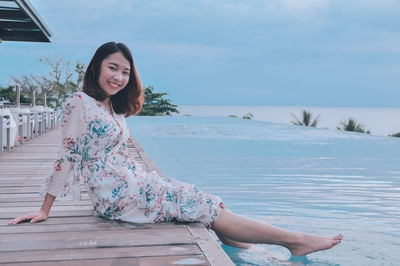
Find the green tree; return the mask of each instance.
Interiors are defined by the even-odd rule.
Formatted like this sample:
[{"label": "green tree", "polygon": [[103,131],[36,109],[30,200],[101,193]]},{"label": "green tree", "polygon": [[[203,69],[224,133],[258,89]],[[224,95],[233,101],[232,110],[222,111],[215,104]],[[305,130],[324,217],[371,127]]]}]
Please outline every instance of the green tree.
[{"label": "green tree", "polygon": [[37,77],[39,76],[34,76],[34,79],[38,85],[40,89],[41,95],[40,95],[36,98],[37,104],[41,104],[44,105],[44,94],[46,94],[47,102],[48,106],[53,108],[57,107],[57,103],[58,101],[53,90],[53,86],[50,80],[45,76]]},{"label": "green tree", "polygon": [[[0,86],[0,97],[1,97],[10,102],[16,102],[16,94],[15,87],[13,86],[9,86],[6,88],[1,88]],[[32,99],[21,94],[20,98],[20,102],[23,103],[31,103],[32,101]]]},{"label": "green tree", "polygon": [[[28,74],[30,75],[24,75],[19,78],[14,77],[10,78],[12,79],[15,86],[19,86],[20,88],[20,93],[21,97],[25,97],[27,98],[32,99],[32,93],[38,89],[38,86],[33,77],[34,77],[33,74]],[[14,101],[12,102],[15,102],[15,97],[14,95]],[[32,100],[29,102],[31,103],[33,101]]]},{"label": "green tree", "polygon": [[60,107],[66,98],[72,93],[78,91],[80,86],[81,86],[86,66],[82,63],[78,61],[75,66],[73,71],[70,66],[72,64],[68,61],[62,58],[48,56],[40,59],[38,59],[42,62],[46,63],[50,70],[47,76],[41,76],[36,79],[37,83],[41,85],[42,90],[44,89],[48,97],[49,102],[54,102],[55,107]]},{"label": "green tree", "polygon": [[400,132],[396,133],[388,136],[395,137],[400,137]]},{"label": "green tree", "polygon": [[166,99],[163,97],[169,94],[167,93],[158,93],[154,92],[154,86],[149,86],[144,88],[144,103],[141,112],[138,114],[141,116],[169,116],[173,113],[179,113],[178,108],[177,110],[177,105],[172,104],[170,99]]},{"label": "green tree", "polygon": [[249,119],[250,120],[254,118],[254,115],[252,113],[248,113],[244,115],[243,114],[242,119]]},{"label": "green tree", "polygon": [[337,127],[338,130],[348,131],[361,133],[365,133],[369,134],[372,133],[368,130],[369,131],[366,131],[364,125],[361,125],[363,124],[357,122],[357,120],[351,117],[346,120],[341,121]]},{"label": "green tree", "polygon": [[47,56],[47,57],[39,59],[39,61],[46,63],[49,68],[49,74],[42,76],[38,76],[33,74],[25,75],[18,78],[12,77],[12,83],[21,87],[21,95],[30,98],[32,95],[33,91],[37,91],[37,95],[36,99],[38,104],[43,104],[44,95],[46,92],[47,101],[47,105],[53,108],[58,108],[71,93],[78,91],[79,87],[81,86],[86,66],[78,61],[75,66],[74,70],[71,69],[70,62],[62,58]]},{"label": "green tree", "polygon": [[317,127],[319,120],[320,115],[319,115],[313,119],[313,114],[308,109],[308,111],[304,109],[301,114],[301,118],[300,119],[295,115],[292,112],[291,114],[295,120],[290,122],[293,124],[296,125],[311,127]]}]

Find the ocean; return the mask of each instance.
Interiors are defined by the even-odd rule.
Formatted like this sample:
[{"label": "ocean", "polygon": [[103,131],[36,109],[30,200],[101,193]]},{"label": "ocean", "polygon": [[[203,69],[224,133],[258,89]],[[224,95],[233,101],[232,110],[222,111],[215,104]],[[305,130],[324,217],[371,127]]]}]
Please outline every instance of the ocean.
[{"label": "ocean", "polygon": [[389,137],[316,128],[310,128],[278,123],[221,117],[176,117],[128,117],[128,123],[133,134],[148,154],[165,175],[185,182],[194,184],[206,192],[218,195],[233,212],[287,229],[329,236],[343,234],[345,238],[340,245],[330,250],[314,253],[304,257],[291,257],[287,249],[268,245],[258,245],[246,251],[222,245],[227,253],[237,265],[400,265],[400,259],[397,253],[400,249],[400,138]]},{"label": "ocean", "polygon": [[234,115],[241,117],[248,113],[252,113],[255,120],[273,122],[286,124],[290,124],[294,119],[291,113],[301,118],[301,111],[305,109],[311,111],[315,116],[320,115],[320,122],[318,127],[323,128],[335,129],[340,122],[350,117],[354,118],[360,123],[364,125],[366,129],[371,131],[372,134],[385,136],[400,132],[400,108],[378,107],[309,107],[291,106],[287,107],[259,106],[201,106],[179,105],[178,109],[181,113],[176,116],[191,115],[197,117],[226,117],[230,115]]}]

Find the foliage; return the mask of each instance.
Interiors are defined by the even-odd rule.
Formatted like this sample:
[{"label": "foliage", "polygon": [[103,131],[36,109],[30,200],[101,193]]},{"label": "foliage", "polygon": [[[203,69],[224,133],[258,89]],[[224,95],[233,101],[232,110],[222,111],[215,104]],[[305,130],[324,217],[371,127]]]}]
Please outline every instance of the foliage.
[{"label": "foliage", "polygon": [[248,113],[244,115],[243,114],[242,119],[249,119],[250,120],[254,118],[254,115],[252,113]]},{"label": "foliage", "polygon": [[138,114],[141,116],[165,116],[163,115],[169,116],[173,113],[179,113],[178,108],[177,110],[177,105],[172,104],[170,99],[166,99],[163,97],[169,94],[167,93],[158,93],[154,92],[154,86],[149,86],[144,88],[144,103],[141,112]]},{"label": "foliage", "polygon": [[36,98],[38,104],[43,104],[44,95],[46,92],[47,105],[54,108],[58,108],[71,93],[76,92],[81,85],[86,66],[78,61],[75,66],[74,70],[71,69],[70,62],[58,57],[53,58],[50,56],[39,59],[39,61],[46,63],[49,68],[49,73],[44,76],[38,76],[31,73],[28,75],[24,75],[20,77],[12,77],[10,83],[20,86],[21,90],[21,97],[30,98],[35,90],[38,94]]},{"label": "foliage", "polygon": [[[9,86],[6,88],[1,88],[0,86],[0,97],[4,98],[4,100],[11,102],[16,102],[16,96],[15,87],[13,86]],[[32,101],[32,99],[23,95],[21,95],[20,100],[21,103],[31,103]]]},{"label": "foliage", "polygon": [[370,130],[366,131],[364,125],[358,123],[356,119],[350,117],[346,120],[341,121],[337,127],[338,130],[348,131],[361,133],[365,133],[369,134],[372,132],[368,131]]},{"label": "foliage", "polygon": [[21,91],[21,94],[25,93],[27,95],[31,96],[34,90],[35,92],[38,88],[38,86],[36,83],[33,79],[33,74],[28,74],[30,75],[23,75],[22,77],[18,78],[12,77],[12,79],[15,85],[20,87]]},{"label": "foliage", "polygon": [[319,120],[320,115],[319,115],[313,119],[313,114],[308,109],[308,111],[304,109],[301,114],[301,119],[300,119],[295,115],[292,112],[291,114],[295,120],[290,122],[293,124],[296,125],[312,127],[317,127]]},{"label": "foliage", "polygon": [[[246,114],[245,114],[240,118],[244,119],[248,119],[250,120],[254,118],[254,115],[252,113],[248,113]],[[230,118],[238,118],[238,116],[233,114],[227,116]]]},{"label": "foliage", "polygon": [[400,137],[400,132],[396,133],[388,136],[395,137]]}]

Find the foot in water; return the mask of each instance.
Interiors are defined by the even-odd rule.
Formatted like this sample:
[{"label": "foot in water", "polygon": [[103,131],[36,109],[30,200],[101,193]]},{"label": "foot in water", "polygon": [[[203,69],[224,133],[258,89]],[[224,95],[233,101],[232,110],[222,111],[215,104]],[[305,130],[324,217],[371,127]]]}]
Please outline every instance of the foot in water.
[{"label": "foot in water", "polygon": [[329,249],[339,244],[344,236],[340,235],[330,238],[301,233],[298,238],[295,242],[286,246],[290,251],[293,256],[304,256],[311,253],[315,252]]}]

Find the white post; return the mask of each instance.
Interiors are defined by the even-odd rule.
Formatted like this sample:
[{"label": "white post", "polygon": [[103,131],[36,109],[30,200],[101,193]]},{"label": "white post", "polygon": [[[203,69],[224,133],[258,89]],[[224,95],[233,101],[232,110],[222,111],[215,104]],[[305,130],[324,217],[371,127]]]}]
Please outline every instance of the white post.
[{"label": "white post", "polygon": [[4,131],[3,126],[3,115],[0,115],[0,153],[3,152],[3,129]]},{"label": "white post", "polygon": [[34,108],[36,105],[36,91],[35,89],[32,93],[32,104]]},{"label": "white post", "polygon": [[20,88],[17,84],[16,87],[16,108],[20,108]]}]

